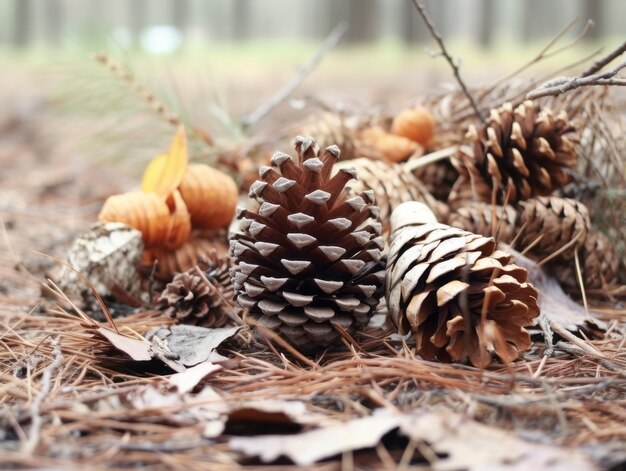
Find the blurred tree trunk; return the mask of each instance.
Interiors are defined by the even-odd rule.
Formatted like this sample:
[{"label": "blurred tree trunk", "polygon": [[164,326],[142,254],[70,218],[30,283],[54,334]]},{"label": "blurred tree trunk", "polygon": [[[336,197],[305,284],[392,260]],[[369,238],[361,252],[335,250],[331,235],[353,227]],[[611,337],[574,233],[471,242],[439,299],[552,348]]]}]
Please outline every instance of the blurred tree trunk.
[{"label": "blurred tree trunk", "polygon": [[346,42],[361,42],[370,41],[376,38],[376,23],[378,8],[376,0],[348,0],[348,6],[347,19],[350,25],[345,37]]},{"label": "blurred tree trunk", "polygon": [[233,38],[236,40],[243,40],[247,39],[252,35],[250,30],[252,25],[251,19],[252,17],[251,12],[252,4],[250,0],[233,0],[234,15],[233,26]]},{"label": "blurred tree trunk", "polygon": [[62,33],[64,17],[64,10],[61,0],[47,0],[45,4],[46,37],[46,40],[51,44],[57,44],[60,42]]},{"label": "blurred tree trunk", "polygon": [[587,34],[585,38],[587,40],[597,40],[602,36],[604,31],[603,10],[605,2],[597,0],[586,0],[583,4],[582,20],[586,22],[589,18],[594,21],[594,26]]},{"label": "blurred tree trunk", "polygon": [[185,34],[188,26],[189,18],[190,5],[189,0],[170,0],[170,4],[172,21],[173,25],[176,26],[183,35]]},{"label": "blurred tree trunk", "polygon": [[492,46],[494,36],[495,18],[495,11],[496,5],[494,0],[481,0],[480,5],[479,28],[478,34],[479,44],[484,48],[488,48]]},{"label": "blurred tree trunk", "polygon": [[30,21],[32,13],[32,4],[31,0],[14,0],[13,43],[16,48],[24,48],[29,44],[31,37],[31,32]]},{"label": "blurred tree trunk", "polygon": [[146,0],[133,0],[127,3],[130,5],[130,23],[133,34],[133,40],[137,42],[142,29],[146,26],[147,5]]}]

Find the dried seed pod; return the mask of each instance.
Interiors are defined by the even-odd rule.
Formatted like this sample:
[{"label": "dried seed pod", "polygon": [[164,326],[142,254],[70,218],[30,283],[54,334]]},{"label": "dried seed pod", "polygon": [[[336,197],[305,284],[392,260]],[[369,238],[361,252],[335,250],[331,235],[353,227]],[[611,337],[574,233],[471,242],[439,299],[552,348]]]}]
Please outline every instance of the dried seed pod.
[{"label": "dried seed pod", "polygon": [[390,216],[395,207],[406,201],[415,201],[422,202],[432,209],[438,217],[444,218],[447,214],[447,206],[435,199],[412,173],[406,171],[400,166],[387,163],[383,161],[376,161],[363,158],[338,162],[334,168],[336,172],[352,168],[356,169],[359,179],[351,181],[348,186],[357,194],[367,190],[374,191],[377,204],[380,210],[380,219],[384,227],[388,232]]},{"label": "dried seed pod", "polygon": [[238,193],[237,185],[230,176],[205,164],[190,164],[178,189],[189,210],[193,227],[199,229],[215,229],[223,227],[229,224],[235,215]]},{"label": "dried seed pod", "polygon": [[[526,101],[514,109],[510,102],[497,109],[492,109],[487,124],[479,128],[470,125],[467,135],[467,146],[462,146],[457,156],[460,166],[464,166],[472,180],[476,181],[475,186],[495,187],[499,203],[503,202],[505,196],[509,191],[509,204],[536,196],[547,195],[570,182],[570,177],[566,170],[575,166],[577,159],[576,150],[573,143],[577,138],[574,128],[565,111],[554,117],[552,110],[548,108],[541,109],[530,101]],[[487,190],[484,194],[479,195],[485,201],[490,202],[491,191]]]},{"label": "dried seed pod", "polygon": [[234,260],[232,274],[239,304],[249,311],[247,318],[279,333],[295,346],[304,350],[312,350],[340,342],[340,334],[335,324],[352,334],[366,326],[381,295],[384,265],[382,257],[383,242],[373,192],[367,191],[355,196],[348,194],[343,188],[356,174],[355,170],[343,169],[332,176],[332,169],[339,156],[339,148],[333,145],[320,152],[312,138],[297,137],[296,142],[297,160],[284,153],[276,153],[272,159],[272,166],[260,169],[261,179],[251,186],[250,193],[260,204],[258,211],[242,209],[237,215],[242,219],[241,232],[231,235],[231,255]]},{"label": "dried seed pod", "polygon": [[[597,231],[589,231],[583,245],[579,250],[580,266],[586,293],[595,297],[604,297],[603,288],[620,285],[620,274],[624,274],[624,268],[621,263],[619,255],[606,235]],[[580,296],[581,292],[576,271],[575,259],[570,261],[553,264],[552,268],[563,289],[570,294]]]},{"label": "dried seed pod", "polygon": [[195,267],[200,259],[208,257],[214,252],[220,255],[227,253],[227,249],[224,243],[215,238],[214,233],[203,231],[192,231],[188,240],[181,246],[174,250],[170,250],[160,247],[148,249],[144,252],[143,261],[143,266],[150,266],[157,260],[156,274],[160,279],[167,280],[171,280],[176,273],[180,273]]},{"label": "dried seed pod", "polygon": [[392,134],[387,132],[380,127],[373,127],[362,130],[359,135],[363,148],[367,148],[372,149],[378,153],[383,159],[393,163],[403,161],[415,153],[419,154],[423,152],[423,148],[420,144],[405,137]]},{"label": "dried seed pod", "polygon": [[398,206],[392,216],[392,232],[386,276],[387,304],[390,315],[402,334],[412,331],[416,341],[417,353],[426,359],[438,358],[443,361],[458,361],[468,358],[474,366],[485,367],[490,363],[492,351],[507,362],[516,358],[531,345],[529,333],[525,329],[539,313],[536,290],[527,281],[527,270],[511,263],[509,254],[496,250],[493,239],[438,223],[430,210],[421,203],[409,202]]},{"label": "dried seed pod", "polygon": [[230,262],[228,256],[224,255],[220,256],[215,251],[206,258],[199,261],[197,266],[176,275],[172,281],[165,287],[158,300],[158,308],[180,323],[193,324],[217,328],[226,324],[230,318],[229,310],[232,316],[234,312],[234,290],[229,274]]},{"label": "dried seed pod", "polygon": [[397,115],[392,122],[391,131],[394,135],[402,136],[418,143],[425,148],[429,147],[432,143],[434,135],[436,123],[435,117],[423,106],[418,106],[411,109],[405,110]]},{"label": "dried seed pod", "polygon": [[510,243],[514,239],[518,229],[517,222],[518,215],[516,210],[510,206],[503,207],[481,202],[469,202],[459,205],[458,209],[450,213],[447,222],[450,226],[486,236],[497,236],[498,240],[506,243]]},{"label": "dried seed pod", "polygon": [[519,224],[521,232],[519,248],[525,250],[530,247],[528,254],[539,261],[560,251],[556,259],[565,260],[572,260],[576,249],[584,244],[590,225],[588,210],[583,204],[571,199],[555,197],[538,197],[521,203],[521,211],[519,217]]},{"label": "dried seed pod", "polygon": [[158,247],[176,248],[180,246],[188,236],[191,229],[190,219],[182,200],[174,195],[170,202],[171,208],[164,198],[154,193],[132,192],[123,194],[111,196],[105,202],[98,218],[100,222],[122,222],[138,230],[142,233],[143,240],[147,248]]}]

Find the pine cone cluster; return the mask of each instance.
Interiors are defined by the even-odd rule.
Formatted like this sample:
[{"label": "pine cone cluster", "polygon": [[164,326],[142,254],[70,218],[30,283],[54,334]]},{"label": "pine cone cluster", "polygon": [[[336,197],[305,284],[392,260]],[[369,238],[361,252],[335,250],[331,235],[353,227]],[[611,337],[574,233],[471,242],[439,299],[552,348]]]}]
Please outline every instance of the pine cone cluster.
[{"label": "pine cone cluster", "polygon": [[447,221],[450,226],[456,227],[471,232],[487,236],[493,236],[499,241],[510,243],[515,238],[518,229],[517,224],[518,213],[512,206],[497,206],[486,203],[470,201],[461,206],[453,213],[451,213]]},{"label": "pine cone cluster", "polygon": [[[576,166],[577,156],[573,142],[577,139],[574,127],[563,110],[556,117],[549,108],[541,109],[531,101],[526,101],[514,109],[509,102],[496,109],[492,109],[486,125],[478,127],[471,125],[466,136],[469,146],[462,146],[457,158],[462,171],[466,172],[478,197],[484,201],[491,202],[491,190],[495,187],[498,202],[504,201],[508,192],[508,202],[512,203],[535,196],[549,195],[555,190],[567,184],[571,180],[567,170]],[[466,187],[468,183],[466,179],[461,179],[457,186]]]},{"label": "pine cone cluster", "polygon": [[398,206],[392,216],[392,232],[386,276],[388,310],[401,333],[413,332],[418,353],[425,359],[436,358],[443,361],[458,361],[468,358],[473,365],[483,368],[491,362],[492,351],[507,362],[516,358],[531,345],[529,333],[525,329],[539,313],[536,290],[528,283],[526,270],[510,262],[511,256],[495,249],[495,240],[436,222],[434,215],[421,203],[409,202]]},{"label": "pine cone cluster", "polygon": [[214,252],[208,257],[200,261],[197,267],[178,274],[168,283],[157,301],[159,309],[179,323],[192,324],[216,328],[225,325],[229,319],[229,313],[234,313],[234,290],[229,275],[230,263],[228,257],[218,255]]},{"label": "pine cone cluster", "polygon": [[351,334],[365,327],[381,297],[384,272],[382,229],[372,191],[365,191],[354,197],[345,190],[345,185],[357,175],[353,168],[344,168],[332,176],[333,167],[339,156],[339,147],[331,146],[320,152],[313,138],[297,137],[295,145],[297,160],[284,153],[275,153],[270,167],[261,167],[260,178],[250,187],[250,195],[260,203],[258,211],[240,210],[237,217],[242,219],[241,232],[232,235],[230,252],[233,262],[232,276],[238,303],[248,310],[248,317],[257,323],[275,331],[301,350],[312,350],[340,342],[340,327]]}]

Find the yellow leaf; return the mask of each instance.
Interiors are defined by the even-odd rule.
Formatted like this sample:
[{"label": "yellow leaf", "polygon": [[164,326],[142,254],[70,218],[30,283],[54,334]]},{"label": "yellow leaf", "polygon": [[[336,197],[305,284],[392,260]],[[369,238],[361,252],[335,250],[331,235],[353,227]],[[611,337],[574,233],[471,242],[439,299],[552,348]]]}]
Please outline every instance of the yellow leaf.
[{"label": "yellow leaf", "polygon": [[142,191],[146,193],[153,192],[161,196],[169,196],[181,183],[187,167],[188,158],[187,141],[184,127],[180,126],[172,142],[168,153],[157,156],[149,163],[144,173],[142,181]]}]

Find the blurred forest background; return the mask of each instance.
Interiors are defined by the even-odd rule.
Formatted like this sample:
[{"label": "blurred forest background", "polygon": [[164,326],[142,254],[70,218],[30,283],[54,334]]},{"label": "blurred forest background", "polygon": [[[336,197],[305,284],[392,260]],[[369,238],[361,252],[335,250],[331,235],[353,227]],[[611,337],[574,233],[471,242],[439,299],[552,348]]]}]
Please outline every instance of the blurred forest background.
[{"label": "blurred forest background", "polygon": [[[242,41],[263,38],[273,38],[306,40],[323,38],[339,20],[348,20],[351,26],[344,39],[346,43],[393,40],[409,44],[428,41],[428,34],[409,0],[108,0],[3,0],[0,4],[0,47],[21,48],[32,46],[61,46],[78,41],[96,41],[113,34],[124,45],[137,44],[150,48],[151,26],[171,26],[180,36],[179,42],[175,33],[167,37],[174,47],[205,41]],[[596,25],[585,38],[593,40],[624,33],[624,2],[619,0],[425,0],[424,4],[443,35],[451,39],[461,37],[483,47],[492,47],[502,41],[520,43],[552,36],[555,28],[576,17],[593,19]]]}]

